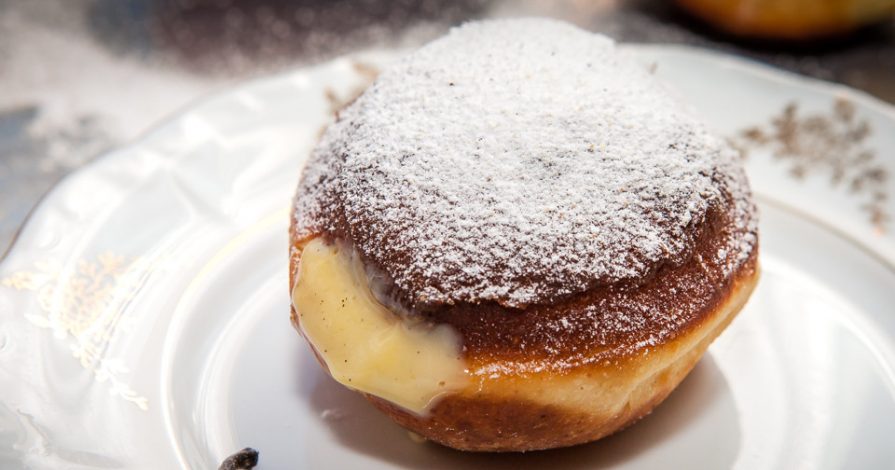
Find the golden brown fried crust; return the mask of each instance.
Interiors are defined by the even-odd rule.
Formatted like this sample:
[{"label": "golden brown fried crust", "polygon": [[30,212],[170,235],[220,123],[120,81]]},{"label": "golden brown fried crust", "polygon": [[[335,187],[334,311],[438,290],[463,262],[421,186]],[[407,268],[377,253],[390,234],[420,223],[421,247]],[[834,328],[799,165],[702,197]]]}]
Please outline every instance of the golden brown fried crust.
[{"label": "golden brown fried crust", "polygon": [[[701,358],[707,347],[735,317],[751,293],[759,277],[754,266],[736,281],[736,287],[704,321],[681,334],[676,340],[652,349],[648,356],[636,355],[608,366],[597,364],[581,366],[570,373],[598,389],[605,384],[635,384],[632,389],[616,393],[610,390],[592,399],[605,402],[597,406],[563,407],[545,403],[559,403],[576,393],[578,387],[568,387],[559,372],[545,372],[513,385],[513,390],[495,390],[487,388],[480,392],[467,392],[446,397],[438,402],[427,417],[418,416],[377,397],[365,395],[373,404],[403,426],[431,440],[460,450],[501,452],[538,450],[574,445],[594,441],[625,428],[648,414],[671,393]],[[531,396],[540,396],[540,391],[524,393],[528,382],[558,382],[553,398],[537,401]],[[650,363],[665,364],[657,368],[649,368]],[[513,395],[530,397],[526,399],[513,399]]]},{"label": "golden brown fried crust", "polygon": [[[403,426],[435,442],[458,449],[473,451],[524,451],[554,448],[594,441],[625,428],[649,413],[668,396],[699,360],[709,345],[737,315],[758,281],[758,270],[754,256],[737,274],[728,293],[715,309],[672,341],[652,347],[645,356],[642,350],[614,360],[580,365],[571,370],[557,371],[545,370],[508,380],[483,383],[442,399],[435,405],[428,416],[419,416],[374,396],[365,395],[374,405]],[[577,393],[583,394],[574,406],[556,406]],[[297,316],[293,310],[292,320],[297,329]],[[483,357],[473,359],[481,364]]]}]

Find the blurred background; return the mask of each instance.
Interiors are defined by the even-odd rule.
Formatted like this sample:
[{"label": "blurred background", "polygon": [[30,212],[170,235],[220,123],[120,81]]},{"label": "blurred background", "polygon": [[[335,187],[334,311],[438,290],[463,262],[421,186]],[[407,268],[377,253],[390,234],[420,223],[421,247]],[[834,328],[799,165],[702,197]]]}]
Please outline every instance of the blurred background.
[{"label": "blurred background", "polygon": [[627,42],[686,44],[748,57],[806,75],[850,85],[895,104],[895,0],[352,0],[0,0],[0,252],[4,251],[34,204],[60,178],[109,150],[133,140],[192,101],[246,79],[318,62],[353,50],[383,47],[412,47],[444,33],[451,26],[470,19],[549,15]]}]

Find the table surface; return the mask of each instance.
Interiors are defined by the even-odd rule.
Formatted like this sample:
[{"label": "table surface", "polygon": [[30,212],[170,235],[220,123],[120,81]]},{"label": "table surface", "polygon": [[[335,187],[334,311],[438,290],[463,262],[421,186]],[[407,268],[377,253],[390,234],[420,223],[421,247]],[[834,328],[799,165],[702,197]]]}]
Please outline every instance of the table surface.
[{"label": "table surface", "polygon": [[895,103],[895,20],[882,23],[849,36],[812,45],[748,43],[720,34],[676,9],[669,1],[569,0],[391,0],[0,0],[0,252],[4,251],[35,204],[61,178],[109,150],[131,141],[190,102],[243,80],[317,62],[361,48],[414,46],[442,34],[448,27],[468,19],[525,16],[548,16],[566,20],[625,42],[689,44],[746,56],[813,77],[844,83]]}]

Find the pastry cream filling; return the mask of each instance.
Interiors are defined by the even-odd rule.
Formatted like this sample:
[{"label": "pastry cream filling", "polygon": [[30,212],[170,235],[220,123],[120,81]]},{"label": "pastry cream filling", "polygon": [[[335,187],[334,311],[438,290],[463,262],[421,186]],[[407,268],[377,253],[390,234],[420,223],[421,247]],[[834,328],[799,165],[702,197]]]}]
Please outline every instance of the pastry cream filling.
[{"label": "pastry cream filling", "polygon": [[362,264],[352,252],[337,245],[329,245],[319,238],[309,241],[302,252],[298,276],[292,292],[292,301],[299,318],[299,327],[327,366],[333,378],[347,387],[382,398],[418,414],[425,414],[440,396],[463,388],[469,379],[465,363],[460,354],[460,340],[456,332],[447,325],[410,324],[379,303],[372,294]]}]

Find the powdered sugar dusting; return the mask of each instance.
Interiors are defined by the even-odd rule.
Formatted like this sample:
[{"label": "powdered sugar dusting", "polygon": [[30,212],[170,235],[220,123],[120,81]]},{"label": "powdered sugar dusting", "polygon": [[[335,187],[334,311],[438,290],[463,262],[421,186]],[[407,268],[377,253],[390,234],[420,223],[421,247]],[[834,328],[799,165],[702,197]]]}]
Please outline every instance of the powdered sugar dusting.
[{"label": "powdered sugar dusting", "polygon": [[695,228],[704,221],[709,206],[729,206],[736,226],[717,255],[730,271],[747,258],[755,239],[749,191],[733,150],[680,105],[644,67],[617,53],[613,41],[552,20],[509,20],[466,24],[400,61],[387,71],[329,127],[315,150],[298,191],[295,218],[299,238],[322,231],[345,231],[368,262],[380,268],[413,305],[496,302],[513,308],[543,302],[622,280],[642,277],[666,263],[679,264],[689,256]]}]

